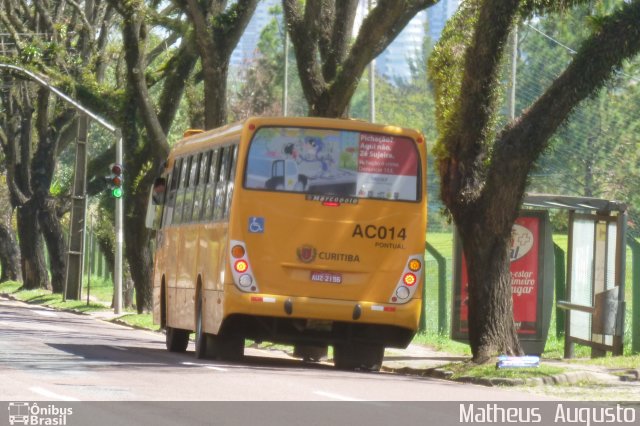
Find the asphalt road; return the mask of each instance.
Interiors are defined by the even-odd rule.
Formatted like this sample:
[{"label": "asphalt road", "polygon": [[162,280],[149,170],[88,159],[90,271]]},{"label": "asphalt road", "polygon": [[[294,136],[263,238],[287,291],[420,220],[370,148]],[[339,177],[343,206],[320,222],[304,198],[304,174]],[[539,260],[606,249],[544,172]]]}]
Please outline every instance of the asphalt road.
[{"label": "asphalt road", "polygon": [[[328,364],[308,364],[288,357],[281,353],[248,348],[242,363],[195,360],[192,345],[184,355],[165,351],[163,334],[133,329],[99,320],[89,316],[57,311],[0,298],[0,401],[44,401],[73,404],[77,401],[236,401],[243,403],[217,405],[217,412],[229,410],[240,415],[256,415],[256,403],[251,403],[252,410],[237,409],[252,401],[321,401],[350,402],[354,404],[330,404],[331,410],[320,404],[323,415],[350,416],[340,411],[353,409],[361,421],[363,416],[388,415],[399,409],[406,418],[411,412],[423,419],[426,409],[434,421],[435,406],[457,409],[459,403],[415,405],[408,401],[543,401],[548,398],[505,389],[496,389],[429,378],[413,377],[384,373],[340,372]],[[202,404],[184,408],[191,405],[165,403],[144,405],[157,425],[174,415],[193,420],[185,423],[195,423]],[[298,403],[293,410],[293,404],[257,404],[258,412],[271,413],[279,418],[280,424],[299,410],[302,416],[320,406]],[[102,402],[97,411],[113,414],[140,412],[140,406],[117,404],[118,410],[109,410]],[[448,424],[444,414],[440,424]],[[0,411],[0,425],[5,420]]]}]

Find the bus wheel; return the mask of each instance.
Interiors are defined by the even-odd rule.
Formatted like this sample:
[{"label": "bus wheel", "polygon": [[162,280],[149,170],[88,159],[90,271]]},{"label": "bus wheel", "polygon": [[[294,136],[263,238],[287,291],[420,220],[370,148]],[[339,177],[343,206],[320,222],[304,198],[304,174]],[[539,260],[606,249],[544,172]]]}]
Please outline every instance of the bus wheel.
[{"label": "bus wheel", "polygon": [[219,336],[214,336],[216,356],[221,360],[230,361],[237,361],[242,359],[244,355],[244,338],[236,336],[231,336],[217,335]]},{"label": "bus wheel", "polygon": [[175,352],[185,352],[187,348],[189,341],[189,336],[190,332],[188,330],[178,329],[171,327],[165,327],[166,339],[166,347],[168,351]]},{"label": "bus wheel", "polygon": [[384,355],[384,346],[379,344],[375,344],[353,343],[337,344],[334,347],[334,364],[336,368],[344,370],[352,370],[379,371],[381,367]]},{"label": "bus wheel", "polygon": [[326,346],[307,345],[303,344],[299,344],[294,346],[293,357],[300,358],[307,362],[319,362],[322,358],[326,358],[328,353],[328,347]]}]

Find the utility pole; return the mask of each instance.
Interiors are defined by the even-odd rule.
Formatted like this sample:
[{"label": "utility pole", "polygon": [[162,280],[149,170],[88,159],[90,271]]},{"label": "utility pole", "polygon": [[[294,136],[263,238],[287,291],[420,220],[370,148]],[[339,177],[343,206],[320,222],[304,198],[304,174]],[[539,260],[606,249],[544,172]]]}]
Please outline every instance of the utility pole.
[{"label": "utility pole", "polygon": [[285,38],[284,41],[284,79],[283,86],[284,84],[283,93],[283,115],[286,117],[288,114],[288,79],[289,57],[289,37],[288,32],[285,24],[284,33]]},{"label": "utility pole", "polygon": [[[375,122],[375,59],[372,59],[369,65],[369,111],[370,115],[368,120],[373,123]],[[373,0],[368,0],[368,12],[371,12]]]}]

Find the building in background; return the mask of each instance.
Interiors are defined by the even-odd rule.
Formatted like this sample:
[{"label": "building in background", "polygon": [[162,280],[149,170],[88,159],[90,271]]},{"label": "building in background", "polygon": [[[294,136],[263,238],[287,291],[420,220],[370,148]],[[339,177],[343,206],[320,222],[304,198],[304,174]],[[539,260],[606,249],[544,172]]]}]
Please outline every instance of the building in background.
[{"label": "building in background", "polygon": [[251,62],[256,55],[256,51],[261,33],[266,26],[274,17],[270,12],[273,7],[281,4],[281,0],[262,0],[259,1],[253,16],[246,28],[235,49],[232,53],[230,60],[230,67],[233,69],[238,69],[251,63]]},{"label": "building in background", "polygon": [[441,0],[426,10],[428,25],[429,36],[434,44],[438,41],[448,19],[456,12],[462,0]]},{"label": "building in background", "polygon": [[376,59],[375,69],[377,73],[390,81],[398,83],[411,79],[411,71],[410,64],[419,60],[422,55],[422,47],[425,35],[427,19],[427,15],[424,10],[415,16],[395,39]]},{"label": "building in background", "polygon": [[[433,44],[438,40],[446,22],[456,11],[462,0],[440,0],[439,2],[416,15],[390,45],[376,59],[376,72],[392,82],[402,82],[411,78],[411,71],[410,64],[420,59],[425,36],[429,36]],[[358,19],[360,23],[368,10],[369,0],[360,0]]]}]

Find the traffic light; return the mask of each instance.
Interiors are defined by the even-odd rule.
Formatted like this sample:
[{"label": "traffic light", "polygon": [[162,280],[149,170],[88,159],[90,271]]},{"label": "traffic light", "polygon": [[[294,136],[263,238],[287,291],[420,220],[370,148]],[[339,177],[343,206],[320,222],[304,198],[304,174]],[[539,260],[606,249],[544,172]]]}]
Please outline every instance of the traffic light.
[{"label": "traffic light", "polygon": [[123,165],[115,163],[110,165],[111,174],[105,177],[106,181],[107,180],[110,191],[112,197],[117,198],[121,198],[123,194]]}]

